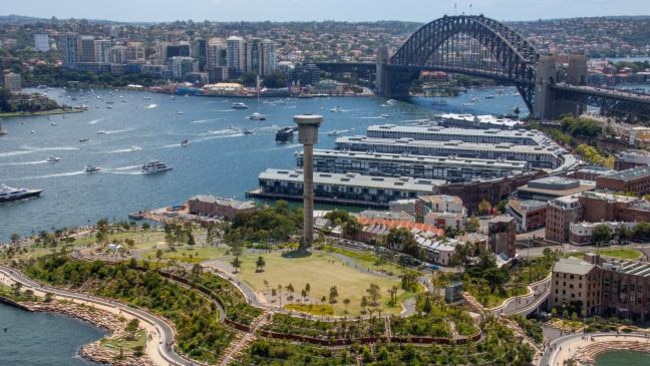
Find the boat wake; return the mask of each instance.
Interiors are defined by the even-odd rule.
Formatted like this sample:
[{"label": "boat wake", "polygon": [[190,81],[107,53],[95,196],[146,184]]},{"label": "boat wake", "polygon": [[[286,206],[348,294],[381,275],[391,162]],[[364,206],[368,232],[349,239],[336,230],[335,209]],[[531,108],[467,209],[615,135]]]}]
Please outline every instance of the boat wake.
[{"label": "boat wake", "polygon": [[195,124],[199,124],[210,123],[215,122],[219,120],[219,118],[209,118],[211,119],[195,120],[191,122]]},{"label": "boat wake", "polygon": [[30,165],[34,165],[45,164],[49,161],[45,160],[42,160],[38,161],[32,161],[20,162],[4,163],[0,163],[0,166],[13,166]]},{"label": "boat wake", "polygon": [[24,150],[21,150],[17,151],[12,151],[1,153],[0,154],[0,158],[5,157],[19,156],[21,155],[30,154],[34,152],[35,151]]},{"label": "boat wake", "polygon": [[80,149],[77,147],[68,146],[54,147],[36,147],[26,146],[21,146],[21,147],[27,150],[32,152],[43,151],[75,151]]},{"label": "boat wake", "polygon": [[367,116],[363,117],[360,117],[360,119],[383,119],[386,117],[378,116]]},{"label": "boat wake", "polygon": [[98,118],[100,119],[95,119],[88,122],[87,124],[92,125],[94,125],[98,123],[99,122],[100,122],[106,118]]},{"label": "boat wake", "polygon": [[140,148],[130,147],[132,148],[119,149],[108,151],[101,152],[103,153],[110,154],[127,153],[132,152],[139,151],[142,149]]},{"label": "boat wake", "polygon": [[31,176],[16,178],[10,178],[4,180],[8,181],[27,180],[47,179],[52,178],[67,177],[80,175],[87,174],[82,170],[80,171],[69,172],[63,173],[59,173],[46,175],[36,176]]},{"label": "boat wake", "polygon": [[126,129],[114,130],[105,131],[105,134],[115,134],[122,133],[134,130],[136,128],[130,128]]},{"label": "boat wake", "polygon": [[141,168],[141,165],[132,165],[130,166],[121,167],[110,169],[108,170],[110,171],[118,171],[131,170]]}]

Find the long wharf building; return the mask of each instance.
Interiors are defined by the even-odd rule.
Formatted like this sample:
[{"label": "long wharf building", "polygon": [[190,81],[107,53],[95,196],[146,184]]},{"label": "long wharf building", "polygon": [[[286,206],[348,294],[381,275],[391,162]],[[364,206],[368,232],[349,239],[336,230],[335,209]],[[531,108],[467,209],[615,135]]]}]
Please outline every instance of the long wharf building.
[{"label": "long wharf building", "polygon": [[[333,150],[326,150],[316,149],[313,154],[315,171],[330,173],[352,173],[390,177],[402,177],[407,176],[416,178],[435,179],[451,182],[467,182],[479,180],[487,180],[519,175],[529,170],[529,163],[518,161],[503,161],[499,160],[428,156]],[[303,167],[303,154],[298,154],[297,159],[297,167]]]}]

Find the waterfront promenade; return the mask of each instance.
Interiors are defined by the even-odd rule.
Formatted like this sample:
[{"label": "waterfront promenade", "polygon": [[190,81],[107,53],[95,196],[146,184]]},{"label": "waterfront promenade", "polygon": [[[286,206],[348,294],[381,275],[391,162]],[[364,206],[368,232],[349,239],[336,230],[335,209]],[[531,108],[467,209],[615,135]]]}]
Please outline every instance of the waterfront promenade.
[{"label": "waterfront promenade", "polygon": [[175,332],[174,328],[164,320],[149,313],[118,302],[88,295],[75,293],[47,286],[42,285],[24,276],[19,272],[4,266],[0,266],[0,282],[9,286],[15,283],[20,283],[24,289],[31,289],[36,296],[43,296],[47,293],[53,294],[55,299],[70,301],[92,307],[129,319],[137,318],[140,324],[151,337],[146,344],[145,352],[155,365],[165,366],[198,365],[197,363],[187,360],[174,352],[173,347]]},{"label": "waterfront promenade", "polygon": [[538,366],[563,366],[567,361],[572,359],[577,361],[579,365],[592,364],[594,360],[599,354],[614,350],[650,352],[650,338],[645,334],[634,333],[628,334],[611,333],[594,333],[585,335],[581,333],[568,335],[557,339],[550,343],[539,362]]}]

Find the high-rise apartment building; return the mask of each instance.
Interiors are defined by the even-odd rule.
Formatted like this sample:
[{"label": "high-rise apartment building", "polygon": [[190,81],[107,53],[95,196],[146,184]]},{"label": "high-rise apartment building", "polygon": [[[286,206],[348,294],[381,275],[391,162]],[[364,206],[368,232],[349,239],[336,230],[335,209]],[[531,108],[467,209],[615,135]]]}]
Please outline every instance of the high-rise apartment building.
[{"label": "high-rise apartment building", "polygon": [[80,37],[78,44],[78,62],[95,62],[95,47],[94,43],[95,39],[94,36],[84,35]]},{"label": "high-rise apartment building", "polygon": [[227,56],[226,45],[223,39],[219,38],[211,38],[207,44],[207,53],[206,68],[209,70],[216,67],[223,66],[227,66]]},{"label": "high-rise apartment building", "polygon": [[114,46],[110,48],[109,53],[109,62],[112,64],[122,64],[126,63],[126,53],[127,47],[125,46]]},{"label": "high-rise apartment building", "polygon": [[189,73],[196,72],[198,68],[198,65],[192,57],[179,56],[175,56],[170,59],[172,74],[175,79],[180,80],[184,80],[185,76]]},{"label": "high-rise apartment building", "polygon": [[226,43],[227,49],[227,66],[232,70],[234,74],[238,74],[244,71],[246,64],[246,50],[244,38],[233,36],[228,38]]},{"label": "high-rise apartment building", "polygon": [[61,56],[63,67],[69,69],[76,69],[77,64],[78,60],[78,34],[73,32],[69,32],[62,36],[60,42]]},{"label": "high-rise apartment building", "polygon": [[245,59],[246,63],[245,72],[254,72],[261,76],[270,75],[276,68],[276,64],[277,60],[275,43],[267,39],[263,40],[259,38],[252,38],[246,42],[246,52]]},{"label": "high-rise apartment building", "polygon": [[41,52],[45,52],[49,50],[49,38],[48,34],[34,34],[34,41],[35,45],[34,47],[37,51]]},{"label": "high-rise apartment building", "polygon": [[112,45],[111,40],[105,39],[95,39],[94,44],[95,62],[102,63],[110,63],[109,52]]},{"label": "high-rise apartment building", "polygon": [[4,87],[13,93],[16,92],[20,92],[21,90],[21,74],[11,73],[12,72],[4,74]]},{"label": "high-rise apartment building", "polygon": [[259,74],[264,76],[269,75],[274,72],[277,68],[277,58],[276,43],[267,39],[261,42],[261,55],[260,59]]},{"label": "high-rise apartment building", "polygon": [[198,38],[193,40],[192,44],[191,53],[191,57],[195,58],[198,62],[199,71],[202,71],[206,70],[207,58],[207,41],[202,38]]},{"label": "high-rise apartment building", "polygon": [[155,52],[151,60],[153,64],[158,65],[164,65],[167,63],[168,55],[167,51],[170,44],[169,42],[159,42],[161,43],[157,43],[154,47],[154,52]]},{"label": "high-rise apartment building", "polygon": [[145,62],[145,49],[143,44],[139,42],[130,42],[126,44],[125,57],[125,62]]},{"label": "high-rise apartment building", "polygon": [[260,75],[261,50],[262,48],[261,44],[263,39],[257,38],[250,38],[245,43],[246,50],[245,59],[245,65],[244,72],[254,72]]}]

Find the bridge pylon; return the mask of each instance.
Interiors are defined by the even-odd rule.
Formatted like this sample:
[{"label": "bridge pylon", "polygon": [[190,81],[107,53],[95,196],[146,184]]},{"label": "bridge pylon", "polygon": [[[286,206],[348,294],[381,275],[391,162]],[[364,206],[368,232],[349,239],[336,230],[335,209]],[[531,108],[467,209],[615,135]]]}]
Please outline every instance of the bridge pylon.
[{"label": "bridge pylon", "polygon": [[[583,55],[541,55],[535,71],[535,99],[533,111],[533,117],[540,120],[551,119],[557,119],[564,114],[572,114],[576,117],[586,110],[586,105],[580,103],[558,99],[555,92],[551,87],[559,81],[565,81],[574,85],[585,85],[587,80],[587,58]],[[568,60],[568,67],[565,75],[560,75],[561,65]]]}]

